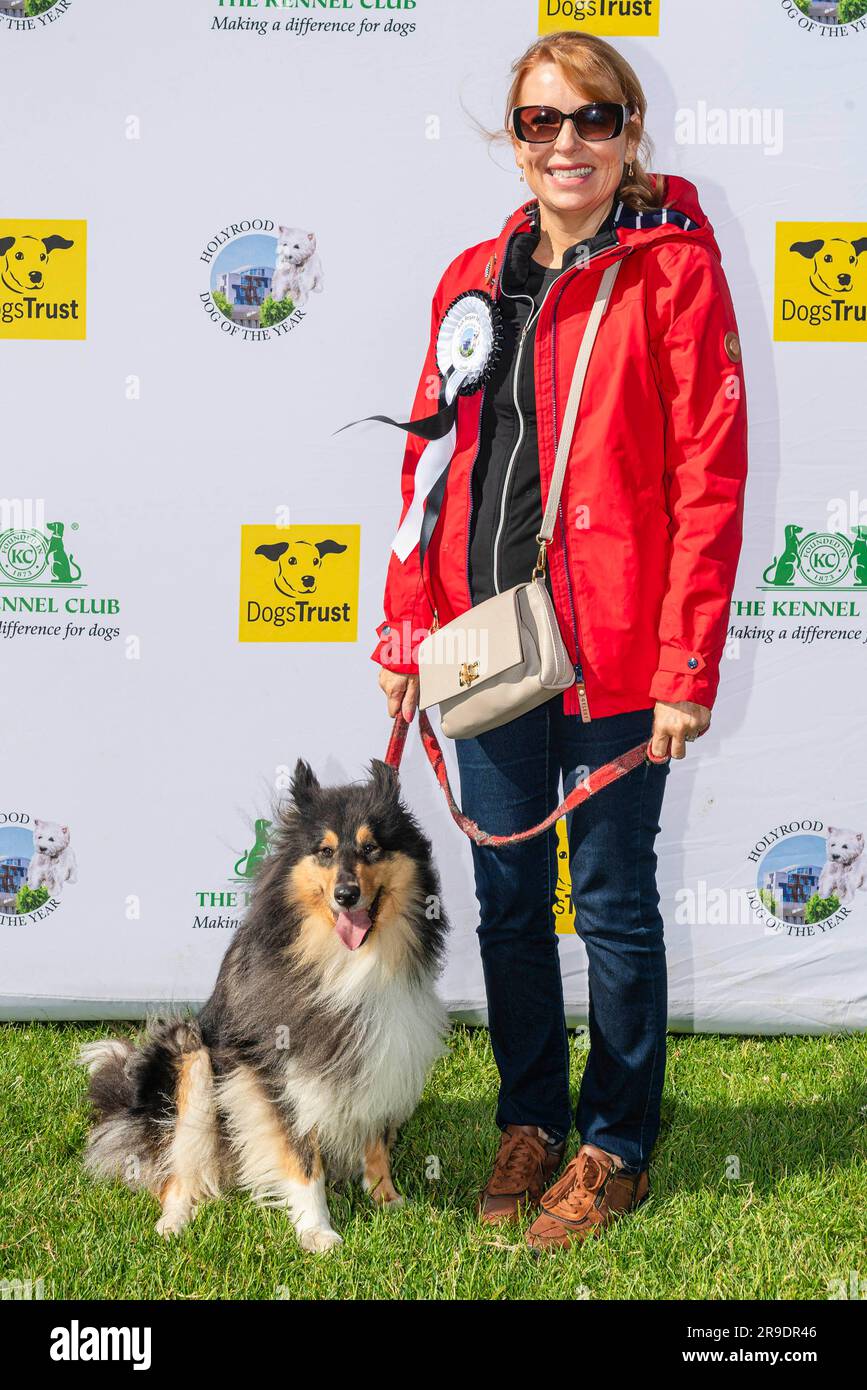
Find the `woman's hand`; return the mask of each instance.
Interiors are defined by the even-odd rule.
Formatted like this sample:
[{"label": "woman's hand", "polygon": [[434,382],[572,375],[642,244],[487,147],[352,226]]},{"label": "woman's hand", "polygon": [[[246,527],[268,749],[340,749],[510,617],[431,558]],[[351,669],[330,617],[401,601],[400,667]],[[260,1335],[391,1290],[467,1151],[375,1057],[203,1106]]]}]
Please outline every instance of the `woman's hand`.
[{"label": "woman's hand", "polygon": [[380,687],[386,694],[389,714],[392,718],[401,710],[406,721],[411,722],[418,704],[419,692],[419,677],[396,673],[381,666],[379,680]]},{"label": "woman's hand", "polygon": [[685,744],[700,736],[710,725],[711,711],[700,704],[689,702],[669,703],[657,701],[654,710],[651,752],[657,757],[671,756],[676,759],[682,759],[686,752]]}]

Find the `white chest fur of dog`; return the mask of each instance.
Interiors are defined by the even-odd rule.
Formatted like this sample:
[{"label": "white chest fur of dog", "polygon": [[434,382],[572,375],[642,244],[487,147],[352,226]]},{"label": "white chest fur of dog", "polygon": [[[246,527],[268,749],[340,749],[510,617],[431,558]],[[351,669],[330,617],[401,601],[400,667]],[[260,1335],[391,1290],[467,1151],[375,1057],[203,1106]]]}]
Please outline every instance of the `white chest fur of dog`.
[{"label": "white chest fur of dog", "polygon": [[[321,1009],[333,1015],[340,1044],[330,1069],[309,1073],[289,1048],[285,1070],[285,1096],[293,1105],[300,1132],[315,1131],[329,1166],[337,1170],[358,1169],[365,1143],[389,1127],[398,1127],[414,1112],[433,1062],[446,1050],[442,1039],[447,1026],[445,1011],[429,978],[412,981],[393,974],[386,963],[372,951],[365,959],[364,950],[351,954],[338,944],[333,969],[328,972],[318,995]],[[361,1005],[348,1036],[340,1030],[339,1018]]]}]

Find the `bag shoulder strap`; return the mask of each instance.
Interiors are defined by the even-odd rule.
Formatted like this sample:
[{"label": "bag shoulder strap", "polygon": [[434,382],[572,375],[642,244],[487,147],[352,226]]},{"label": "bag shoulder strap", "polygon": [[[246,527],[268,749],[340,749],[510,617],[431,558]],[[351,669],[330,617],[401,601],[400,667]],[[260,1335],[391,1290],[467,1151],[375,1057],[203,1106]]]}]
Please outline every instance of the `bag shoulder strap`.
[{"label": "bag shoulder strap", "polygon": [[570,449],[587,370],[599,327],[610,297],[623,257],[607,266],[601,279],[595,300],[589,316],[576,361],[557,449],[553,474],[539,536],[547,543],[552,539]]}]

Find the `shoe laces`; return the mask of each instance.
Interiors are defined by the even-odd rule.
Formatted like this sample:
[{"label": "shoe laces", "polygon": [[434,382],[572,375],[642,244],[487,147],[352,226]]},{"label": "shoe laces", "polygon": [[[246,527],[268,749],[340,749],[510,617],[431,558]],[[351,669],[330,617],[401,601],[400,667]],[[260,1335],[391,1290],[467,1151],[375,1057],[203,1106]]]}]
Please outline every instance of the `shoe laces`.
[{"label": "shoe laces", "polygon": [[501,1138],[500,1147],[496,1158],[494,1178],[498,1187],[505,1182],[513,1186],[512,1191],[524,1191],[536,1178],[545,1157],[545,1149],[540,1139],[526,1133],[504,1131]]},{"label": "shoe laces", "polygon": [[611,1172],[611,1168],[605,1166],[591,1154],[585,1153],[576,1156],[558,1183],[554,1185],[546,1196],[545,1206],[550,1208],[555,1206],[565,1214],[577,1216],[582,1215],[587,1205],[587,1199],[597,1193]]}]

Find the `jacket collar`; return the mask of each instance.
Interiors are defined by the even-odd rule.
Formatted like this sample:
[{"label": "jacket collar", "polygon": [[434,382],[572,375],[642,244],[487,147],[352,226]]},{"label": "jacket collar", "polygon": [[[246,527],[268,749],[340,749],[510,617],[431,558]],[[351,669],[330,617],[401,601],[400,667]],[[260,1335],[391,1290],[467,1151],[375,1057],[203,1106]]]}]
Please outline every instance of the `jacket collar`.
[{"label": "jacket collar", "polygon": [[[645,213],[636,213],[619,202],[614,205],[611,234],[593,255],[604,257],[608,248],[643,249],[661,241],[687,238],[702,241],[719,256],[719,251],[710,222],[700,205],[694,185],[681,177],[654,175],[665,180],[665,206]],[[492,292],[511,238],[517,233],[509,251],[510,270],[513,255],[516,273],[526,276],[527,262],[539,239],[538,223],[539,205],[535,198],[522,204],[506,218],[499,234],[494,241],[491,254],[485,267],[486,288]],[[565,254],[564,266],[570,264],[580,243]]]},{"label": "jacket collar", "polygon": [[[532,255],[540,240],[538,203],[535,203],[529,215],[530,230],[523,235],[515,237],[511,244],[508,262],[504,272],[504,287],[513,290],[526,283]],[[584,256],[594,257],[606,248],[616,246],[618,242],[615,229],[618,209],[614,206],[596,233],[590,237],[579,240],[564,251],[560,269],[565,270],[571,266],[580,252]]]}]

